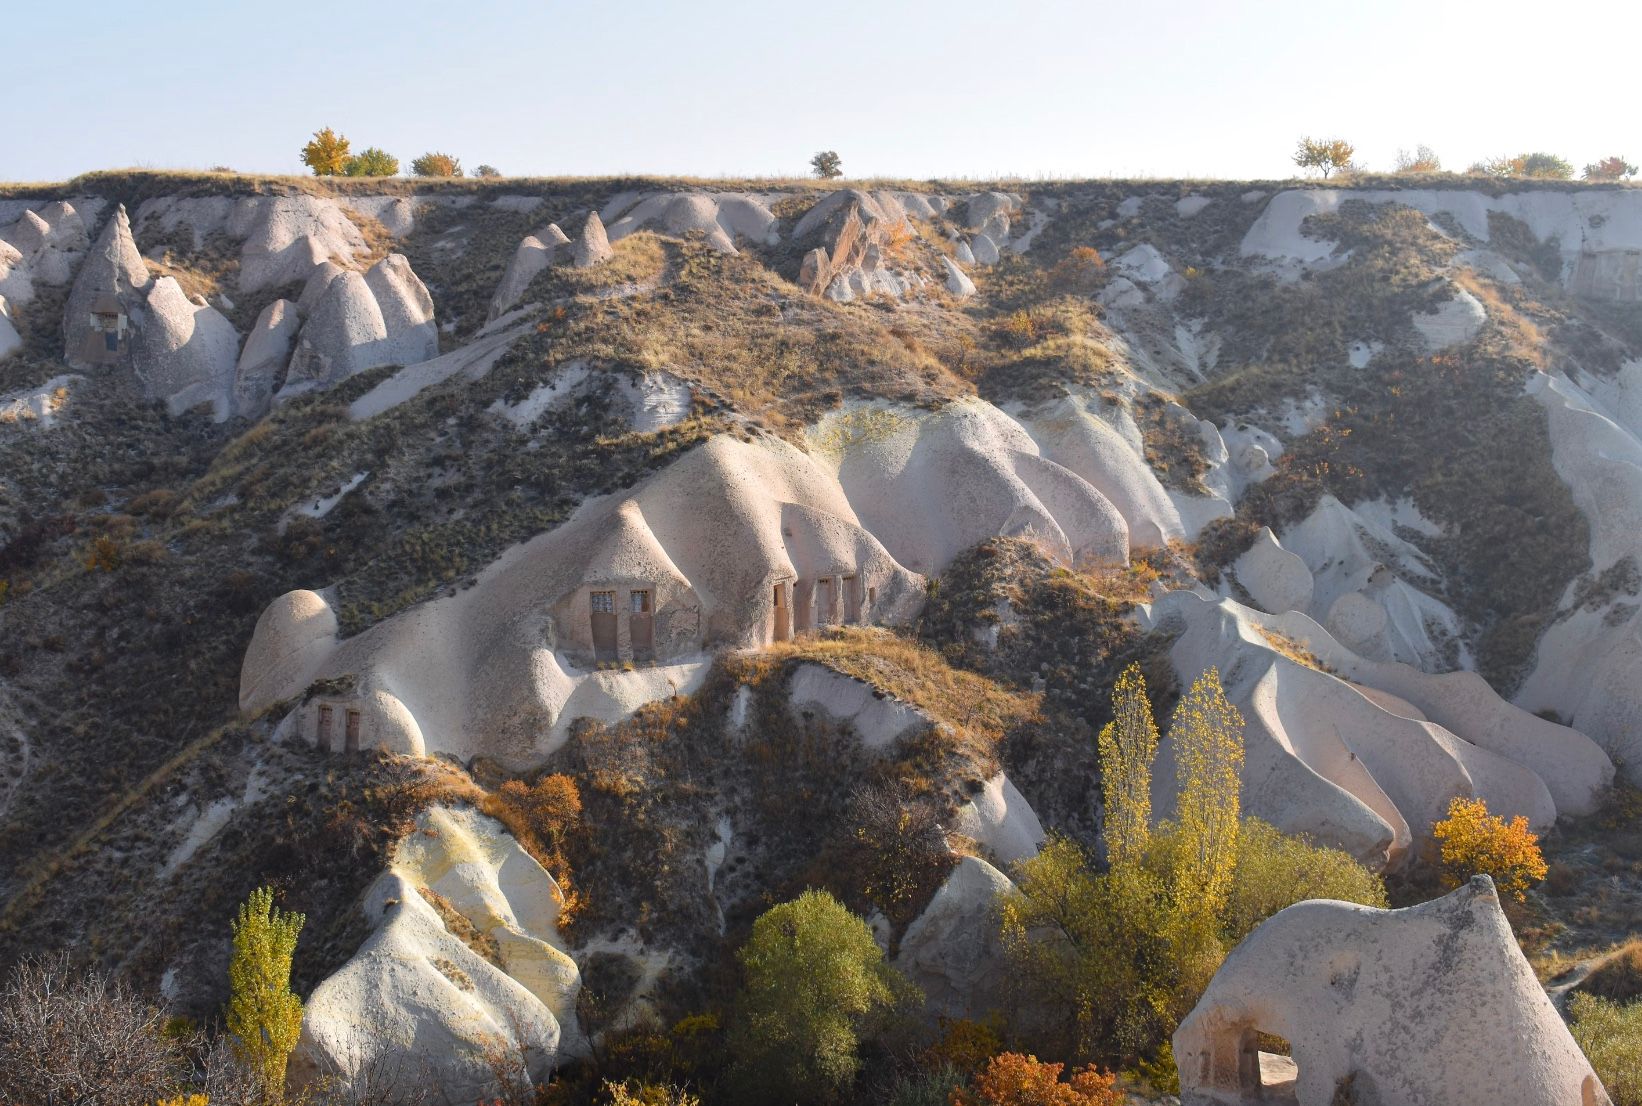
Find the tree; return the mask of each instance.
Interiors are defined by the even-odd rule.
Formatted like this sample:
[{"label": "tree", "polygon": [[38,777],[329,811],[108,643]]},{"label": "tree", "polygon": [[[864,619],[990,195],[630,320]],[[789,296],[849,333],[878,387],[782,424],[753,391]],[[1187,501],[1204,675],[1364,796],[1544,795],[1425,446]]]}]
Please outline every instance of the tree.
[{"label": "tree", "polygon": [[1637,175],[1638,167],[1634,164],[1630,163],[1622,156],[1615,156],[1584,166],[1583,175],[1584,180],[1595,182],[1609,182],[1628,179]]},{"label": "tree", "polygon": [[835,151],[819,151],[810,161],[811,169],[814,176],[820,179],[834,179],[842,176],[841,159]]},{"label": "tree", "polygon": [[122,1106],[151,1102],[177,1092],[187,1073],[187,1052],[192,1039],[165,1033],[166,1019],[160,1010],[138,997],[126,984],[97,973],[77,974],[63,954],[46,959],[26,958],[12,968],[0,990],[0,1102],[10,1106]]},{"label": "tree", "polygon": [[1220,922],[1223,946],[1233,948],[1262,921],[1295,902],[1311,899],[1330,899],[1383,908],[1389,905],[1383,880],[1343,851],[1316,845],[1304,837],[1286,835],[1261,819],[1244,818],[1239,829],[1235,877]]},{"label": "tree", "polygon": [[1574,993],[1568,1001],[1571,1034],[1590,1062],[1615,1106],[1642,1106],[1642,1003],[1620,1004],[1588,994]]},{"label": "tree", "polygon": [[1439,841],[1444,881],[1455,888],[1477,874],[1488,874],[1501,893],[1522,901],[1529,886],[1544,879],[1548,869],[1538,845],[1538,837],[1530,831],[1527,818],[1519,814],[1508,823],[1502,818],[1489,813],[1485,800],[1456,797],[1449,804],[1448,817],[1433,824],[1433,836]]},{"label": "tree", "polygon": [[1066,1083],[1059,1080],[1065,1064],[1043,1062],[1031,1055],[1008,1052],[994,1057],[974,1079],[972,1090],[956,1092],[952,1097],[953,1106],[1121,1106],[1127,1100],[1125,1094],[1115,1088],[1115,1077],[1092,1066],[1074,1072]]},{"label": "tree", "polygon": [[398,160],[378,147],[370,147],[346,160],[343,171],[344,175],[352,177],[386,177],[399,175],[400,167]]},{"label": "tree", "polygon": [[414,159],[411,164],[412,173],[420,177],[437,177],[446,178],[463,177],[463,172],[459,160],[452,156],[441,152],[428,152]]},{"label": "tree", "polygon": [[1240,774],[1244,757],[1242,716],[1226,697],[1216,668],[1211,667],[1196,679],[1177,707],[1170,728],[1179,788],[1177,821],[1182,851],[1173,889],[1177,908],[1204,916],[1217,916],[1227,900],[1236,863],[1240,807]]},{"label": "tree", "polygon": [[1137,663],[1129,665],[1115,683],[1112,700],[1114,719],[1101,730],[1097,740],[1104,802],[1105,834],[1108,860],[1113,867],[1138,864],[1146,851],[1150,830],[1151,804],[1151,766],[1157,750],[1158,734],[1147,697],[1145,679]]},{"label": "tree", "polygon": [[1333,171],[1349,167],[1355,151],[1352,144],[1342,139],[1317,139],[1302,137],[1293,156],[1294,162],[1303,169],[1318,170],[1325,180]]},{"label": "tree", "polygon": [[854,1079],[860,1065],[858,1046],[875,1021],[910,999],[911,986],[888,966],[867,925],[825,892],[812,890],[759,916],[738,956],[745,982],[736,999],[730,1051],[737,1058],[733,1079],[761,1100],[816,1102],[829,1099]]},{"label": "tree", "polygon": [[345,173],[349,155],[349,140],[327,127],[314,133],[312,138],[301,151],[301,158],[304,164],[308,165],[316,176],[333,176]]},{"label": "tree", "polygon": [[495,167],[488,164],[480,164],[475,171],[475,176],[481,178],[499,178],[503,176],[500,170]]},{"label": "tree", "polygon": [[845,816],[845,826],[849,835],[847,872],[851,878],[845,888],[847,900],[858,894],[896,923],[908,923],[951,871],[954,861],[935,807],[917,797],[907,785],[898,781],[892,784],[862,784],[851,793]]},{"label": "tree", "polygon": [[289,988],[292,961],[299,934],[305,922],[305,915],[283,912],[274,906],[272,888],[258,888],[240,908],[231,928],[233,948],[229,968],[230,995],[226,1021],[240,1057],[255,1073],[264,1093],[277,1098],[283,1092],[286,1065],[299,1037],[303,1012],[302,1002]]},{"label": "tree", "polygon": [[1395,171],[1399,174],[1419,174],[1440,172],[1442,168],[1441,161],[1435,151],[1428,145],[1420,144],[1412,152],[1400,149],[1397,155]]}]

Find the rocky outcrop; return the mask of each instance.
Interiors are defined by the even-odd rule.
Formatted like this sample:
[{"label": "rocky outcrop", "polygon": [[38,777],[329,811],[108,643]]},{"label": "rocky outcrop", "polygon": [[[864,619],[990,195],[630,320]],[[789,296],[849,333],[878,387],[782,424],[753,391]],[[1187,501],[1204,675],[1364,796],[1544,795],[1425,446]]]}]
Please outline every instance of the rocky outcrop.
[{"label": "rocky outcrop", "polygon": [[494,320],[515,307],[535,277],[554,263],[564,252],[571,241],[556,224],[548,224],[545,228],[523,239],[517,248],[491,301],[487,318]]},{"label": "rocky outcrop", "polygon": [[101,338],[92,334],[91,309],[104,296],[112,297],[133,319],[141,311],[153,279],[135,243],[123,204],[105,226],[95,245],[86,256],[69,294],[64,312],[65,360],[74,367],[87,368],[92,363],[86,359],[87,342]]},{"label": "rocky outcrop", "polygon": [[154,282],[141,315],[136,317],[131,362],[147,398],[163,400],[173,416],[202,404],[210,404],[215,422],[225,421],[232,412],[235,369],[239,344],[238,335],[225,317],[202,300],[189,300],[173,277],[162,277]]},{"label": "rocky outcrop", "polygon": [[[1172,1040],[1184,1106],[1253,1106],[1289,1095],[1303,1105],[1339,1102],[1514,1106],[1610,1106],[1609,1098],[1528,964],[1511,932],[1489,877],[1479,876],[1446,897],[1414,907],[1388,911],[1329,901],[1305,901],[1275,914],[1232,951]],[[1297,1074],[1292,1087],[1262,1086],[1258,1033],[1286,1039]]]},{"label": "rocky outcrop", "polygon": [[943,1017],[981,1019],[1006,1005],[1011,968],[1000,935],[997,912],[1000,896],[1014,889],[1009,879],[982,859],[963,857],[922,913],[907,927],[894,966],[922,990],[928,1012]]},{"label": "rocky outcrop", "polygon": [[768,197],[742,193],[687,192],[683,193],[625,193],[613,199],[601,212],[601,223],[609,223],[609,241],[617,241],[642,229],[651,229],[673,235],[702,234],[708,246],[722,253],[737,253],[736,239],[741,238],[762,246],[774,245],[779,241],[775,217],[767,206]]},{"label": "rocky outcrop", "polygon": [[943,257],[942,262],[946,274],[945,285],[949,292],[961,299],[967,299],[975,294],[976,288],[970,277],[962,271],[952,259]]},{"label": "rocky outcrop", "polygon": [[236,367],[233,391],[234,413],[257,419],[267,412],[273,395],[283,383],[292,348],[301,325],[297,303],[281,299],[267,306],[259,316],[247,338]]},{"label": "rocky outcrop", "polygon": [[313,296],[315,303],[299,335],[287,375],[286,392],[329,386],[369,369],[387,365],[412,365],[438,355],[438,335],[431,298],[403,255],[392,254],[363,274],[345,270],[317,269],[304,292],[303,301]]},{"label": "rocky outcrop", "polygon": [[608,262],[614,255],[608,236],[597,211],[589,213],[575,241],[571,244],[570,251],[571,264],[577,268],[588,268]]},{"label": "rocky outcrop", "polygon": [[10,308],[4,297],[0,295],[0,359],[4,359],[22,348],[22,340],[11,319]]},{"label": "rocky outcrop", "polygon": [[59,286],[69,283],[77,266],[90,244],[86,225],[79,212],[70,203],[55,201],[41,206],[38,210],[25,208],[11,225],[0,229],[0,295],[18,308],[32,301],[36,284]]},{"label": "rocky outcrop", "polygon": [[[534,1082],[546,1082],[557,1063],[582,1051],[574,1013],[580,973],[557,935],[557,920],[564,899],[554,879],[495,822],[472,811],[433,807],[418,818],[417,829],[398,846],[391,867],[367,891],[360,907],[373,931],[352,959],[317,987],[307,1001],[291,1074],[299,1084],[325,1073],[348,1085],[368,1074],[374,1080],[428,1080],[464,1101],[490,1098],[500,1090],[484,1052],[497,1048],[525,1068]],[[450,929],[453,924],[483,943],[484,955]]]},{"label": "rocky outcrop", "polygon": [[981,850],[1001,867],[1006,868],[1036,855],[1047,837],[1035,811],[1003,772],[984,782],[979,792],[959,808],[953,820],[953,829],[974,841]]}]

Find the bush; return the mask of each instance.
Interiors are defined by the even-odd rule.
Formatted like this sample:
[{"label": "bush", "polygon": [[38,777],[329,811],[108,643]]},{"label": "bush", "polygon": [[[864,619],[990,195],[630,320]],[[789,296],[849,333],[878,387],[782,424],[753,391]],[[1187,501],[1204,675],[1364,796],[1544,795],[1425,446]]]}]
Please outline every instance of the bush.
[{"label": "bush", "polygon": [[823,151],[817,153],[811,160],[810,164],[813,175],[820,179],[834,179],[842,176],[841,159],[835,151]]},{"label": "bush", "polygon": [[399,161],[391,155],[377,147],[369,147],[357,155],[348,158],[344,165],[343,173],[350,177],[386,177],[399,175],[400,167]]},{"label": "bush", "polygon": [[314,133],[313,137],[303,148],[300,155],[304,164],[310,167],[315,176],[329,176],[340,175],[345,172],[349,156],[349,140],[327,127]]},{"label": "bush", "polygon": [[493,166],[488,164],[482,164],[477,167],[474,175],[479,178],[490,179],[501,178],[503,175],[500,170]]},{"label": "bush", "polygon": [[1600,182],[1611,182],[1635,177],[1639,168],[1621,156],[1615,156],[1584,166],[1583,177],[1586,181]]},{"label": "bush", "polygon": [[1489,874],[1501,894],[1523,901],[1529,885],[1544,879],[1548,869],[1539,848],[1537,836],[1530,831],[1526,817],[1520,815],[1507,822],[1497,816],[1490,815],[1485,800],[1456,797],[1450,803],[1447,817],[1433,825],[1433,835],[1441,843],[1441,864],[1444,882],[1455,888],[1477,874]]},{"label": "bush", "polygon": [[684,1089],[670,1084],[660,1084],[631,1081],[621,1084],[605,1081],[600,1100],[610,1106],[700,1106],[701,1100]]},{"label": "bush", "polygon": [[26,959],[12,969],[0,991],[0,1102],[11,1104],[73,1103],[88,1106],[123,1106],[154,1101],[176,1091],[186,1075],[188,1037],[166,1034],[166,1017],[123,984],[98,974],[76,975],[63,955],[49,959]]},{"label": "bush", "polygon": [[952,1106],[1122,1106],[1125,1096],[1114,1087],[1115,1077],[1090,1066],[1073,1073],[1068,1082],[1060,1082],[1064,1064],[1041,1062],[1034,1056],[1011,1052],[998,1055],[975,1078],[971,1089],[953,1092]]},{"label": "bush", "polygon": [[1642,999],[1642,939],[1632,939],[1608,957],[1579,984],[1580,991],[1614,1002],[1629,1003]]},{"label": "bush", "polygon": [[736,1058],[732,1079],[750,1101],[816,1102],[829,1100],[853,1080],[860,1066],[859,1045],[883,1019],[912,998],[915,990],[887,964],[867,925],[825,892],[809,891],[795,900],[771,908],[757,919],[748,940],[738,953],[746,981],[737,998],[729,1052]]},{"label": "bush", "polygon": [[414,159],[411,164],[412,173],[419,177],[455,178],[464,176],[459,160],[452,156],[441,152],[428,152]]},{"label": "bush", "polygon": [[1384,885],[1380,877],[1340,850],[1316,845],[1303,837],[1286,835],[1264,821],[1245,817],[1239,834],[1235,876],[1221,920],[1221,934],[1228,948],[1233,947],[1264,920],[1292,903],[1313,899],[1333,899],[1382,908],[1389,906]]},{"label": "bush", "polygon": [[964,1082],[963,1076],[951,1067],[939,1066],[931,1070],[921,1071],[901,1075],[890,1088],[884,1098],[885,1106],[949,1106],[953,1095],[962,1089]]},{"label": "bush", "polygon": [[1105,263],[1098,250],[1090,246],[1078,246],[1070,250],[1067,255],[1050,270],[1050,283],[1058,289],[1085,294],[1097,290],[1105,274]]},{"label": "bush", "polygon": [[903,782],[888,784],[867,784],[857,787],[850,797],[845,817],[850,837],[850,892],[858,893],[893,922],[910,922],[950,872],[954,862],[937,812],[931,804],[918,799]]},{"label": "bush", "polygon": [[1423,174],[1440,172],[1442,168],[1441,161],[1435,151],[1428,145],[1420,144],[1413,151],[1399,150],[1397,155],[1395,171],[1399,174]]},{"label": "bush", "polygon": [[1572,1034],[1604,1085],[1615,1106],[1642,1106],[1642,1004],[1623,1005],[1590,995],[1576,994],[1570,998],[1569,1009]]},{"label": "bush", "polygon": [[1470,172],[1502,178],[1551,179],[1571,180],[1575,172],[1571,163],[1556,155],[1543,152],[1536,152],[1488,159],[1471,165]]}]

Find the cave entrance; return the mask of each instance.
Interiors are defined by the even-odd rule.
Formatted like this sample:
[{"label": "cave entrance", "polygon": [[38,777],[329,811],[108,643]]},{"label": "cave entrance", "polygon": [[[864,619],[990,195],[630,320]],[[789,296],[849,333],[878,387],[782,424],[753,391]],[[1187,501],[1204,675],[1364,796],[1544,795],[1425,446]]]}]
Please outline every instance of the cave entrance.
[{"label": "cave entrance", "polygon": [[1292,1057],[1289,1044],[1285,1039],[1255,1028],[1244,1031],[1239,1050],[1239,1082],[1247,1102],[1279,1106],[1297,1106],[1296,1094],[1298,1067]]},{"label": "cave entrance", "polygon": [[614,591],[593,591],[590,596],[591,630],[595,662],[613,662],[619,659],[619,651]]},{"label": "cave entrance", "polygon": [[816,609],[816,623],[818,627],[835,624],[837,620],[837,601],[834,577],[822,577],[817,580],[815,597]]},{"label": "cave entrance", "polygon": [[359,752],[360,744],[361,711],[350,709],[345,712],[345,750],[349,753]]},{"label": "cave entrance", "polygon": [[654,618],[651,590],[642,589],[629,592],[629,634],[633,657],[635,662],[650,662],[654,660]]},{"label": "cave entrance", "polygon": [[861,622],[861,600],[858,576],[853,575],[843,577],[842,584],[844,611],[843,621],[848,624],[855,624]]},{"label": "cave entrance", "polygon": [[321,705],[318,709],[317,717],[316,746],[320,751],[330,752],[332,745],[333,709],[330,705]]}]

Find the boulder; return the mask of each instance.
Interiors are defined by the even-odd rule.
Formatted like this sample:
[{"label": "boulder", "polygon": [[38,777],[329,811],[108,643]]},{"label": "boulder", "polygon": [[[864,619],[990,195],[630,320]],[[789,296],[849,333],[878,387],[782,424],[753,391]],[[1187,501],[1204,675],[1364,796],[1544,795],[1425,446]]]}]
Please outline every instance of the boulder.
[{"label": "boulder", "polygon": [[296,303],[281,299],[267,306],[259,316],[247,338],[236,367],[233,395],[234,413],[252,418],[259,418],[267,411],[273,394],[282,383],[292,347],[300,327],[299,313]]},{"label": "boulder", "polygon": [[11,320],[8,304],[4,297],[0,295],[0,360],[22,349],[22,341]]},{"label": "boulder", "polygon": [[894,966],[923,991],[927,1010],[937,1016],[982,1018],[1006,1004],[1010,975],[1008,958],[1001,941],[997,916],[998,898],[1014,888],[1009,879],[991,865],[975,857],[963,857],[922,913],[906,928]]},{"label": "boulder", "polygon": [[972,265],[977,262],[971,247],[967,241],[960,240],[955,247],[956,261],[963,265]]},{"label": "boulder", "polygon": [[487,318],[492,321],[509,311],[518,303],[534,278],[557,260],[570,240],[556,224],[548,224],[545,228],[523,239],[517,248],[493,296]]},{"label": "boulder", "polygon": [[961,299],[969,298],[975,294],[976,288],[970,277],[965,273],[949,258],[943,256],[942,260],[945,273],[945,286],[949,292]]},{"label": "boulder", "polygon": [[1308,901],[1287,908],[1266,921],[1229,955],[1172,1039],[1184,1106],[1242,1106],[1273,1101],[1277,1087],[1264,1086],[1257,1033],[1273,1034],[1289,1042],[1295,1082],[1289,1092],[1300,1104],[1355,1103],[1516,1106],[1612,1106],[1609,1098],[1519,949],[1488,876],[1478,876],[1446,897],[1402,910],[1381,910],[1333,901]]},{"label": "boulder", "polygon": [[1005,868],[1036,855],[1047,836],[1035,812],[1027,801],[1002,772],[984,783],[979,793],[957,810],[953,823],[956,830],[975,841],[994,862]]},{"label": "boulder", "polygon": [[591,210],[570,250],[571,264],[577,268],[588,268],[608,262],[613,256],[613,251],[598,213]]},{"label": "boulder", "polygon": [[798,280],[799,286],[806,292],[813,295],[821,295],[831,282],[833,276],[830,256],[827,250],[817,246],[805,255],[801,264]]},{"label": "boulder", "polygon": [[985,234],[978,234],[971,239],[970,244],[971,253],[976,263],[989,266],[997,263],[1000,257],[1000,251],[995,241],[989,236]]}]

